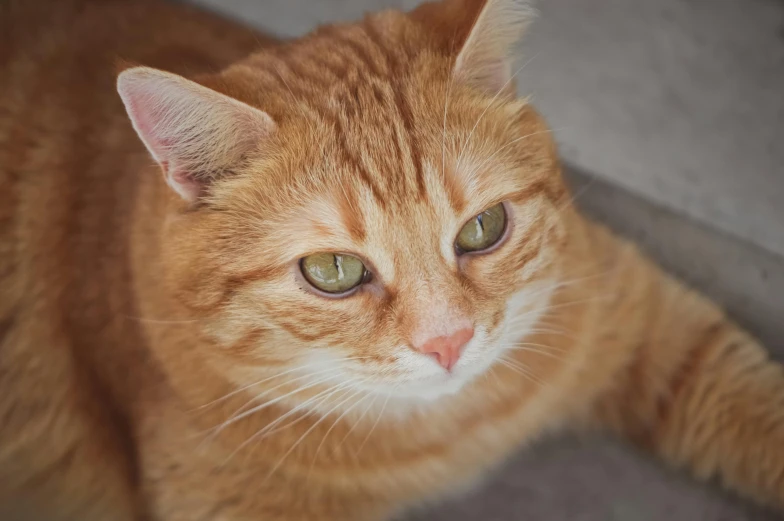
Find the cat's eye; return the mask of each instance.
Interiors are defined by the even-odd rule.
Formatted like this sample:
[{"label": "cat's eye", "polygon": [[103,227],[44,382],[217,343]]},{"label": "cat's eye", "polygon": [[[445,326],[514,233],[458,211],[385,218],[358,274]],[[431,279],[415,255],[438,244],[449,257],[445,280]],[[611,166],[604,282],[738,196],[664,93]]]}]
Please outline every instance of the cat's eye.
[{"label": "cat's eye", "polygon": [[356,257],[350,255],[337,253],[320,253],[301,258],[300,265],[302,274],[313,287],[326,293],[335,294],[347,293],[369,279],[369,273],[362,261]]},{"label": "cat's eye", "polygon": [[456,249],[460,253],[475,252],[484,250],[489,248],[496,244],[501,238],[505,232],[507,218],[505,209],[503,203],[499,203],[477,215],[464,225],[460,231],[455,242]]}]

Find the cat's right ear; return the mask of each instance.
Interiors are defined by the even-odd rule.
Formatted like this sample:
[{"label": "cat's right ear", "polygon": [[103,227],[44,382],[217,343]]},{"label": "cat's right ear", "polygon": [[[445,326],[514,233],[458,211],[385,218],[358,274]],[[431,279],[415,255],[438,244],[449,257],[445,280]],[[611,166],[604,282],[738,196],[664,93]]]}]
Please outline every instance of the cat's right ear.
[{"label": "cat's right ear", "polygon": [[453,73],[456,80],[493,93],[499,92],[505,89],[510,96],[514,95],[512,66],[517,45],[535,14],[530,0],[487,0],[482,3],[482,7],[456,59]]},{"label": "cat's right ear", "polygon": [[514,97],[515,89],[513,83],[513,65],[517,52],[516,47],[534,16],[533,0],[441,0],[420,5],[409,14],[426,27],[434,42],[443,51],[455,56],[453,76],[456,81],[493,94],[502,92]]},{"label": "cat's right ear", "polygon": [[134,128],[152,156],[162,167],[167,184],[186,201],[195,202],[209,184],[230,169],[275,129],[275,122],[263,111],[174,74],[146,67],[134,67],[119,73],[117,88]]}]

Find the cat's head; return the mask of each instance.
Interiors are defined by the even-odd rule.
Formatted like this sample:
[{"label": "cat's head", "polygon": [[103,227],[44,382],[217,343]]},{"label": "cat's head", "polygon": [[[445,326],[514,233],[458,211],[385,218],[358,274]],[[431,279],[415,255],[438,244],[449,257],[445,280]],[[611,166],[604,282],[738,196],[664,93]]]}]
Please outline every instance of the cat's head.
[{"label": "cat's head", "polygon": [[236,381],[249,383],[268,373],[296,375],[315,386],[319,383],[426,401],[461,390],[524,337],[546,309],[557,278],[563,231],[560,212],[566,202],[551,135],[532,107],[515,95],[513,49],[532,13],[524,0],[456,1],[428,4],[411,13],[385,12],[356,24],[323,28],[304,38],[259,53],[219,74],[192,81],[156,70],[135,67],[120,74],[118,88],[138,135],[163,169],[174,202],[162,234],[169,289],[195,316],[222,355],[234,361]]}]

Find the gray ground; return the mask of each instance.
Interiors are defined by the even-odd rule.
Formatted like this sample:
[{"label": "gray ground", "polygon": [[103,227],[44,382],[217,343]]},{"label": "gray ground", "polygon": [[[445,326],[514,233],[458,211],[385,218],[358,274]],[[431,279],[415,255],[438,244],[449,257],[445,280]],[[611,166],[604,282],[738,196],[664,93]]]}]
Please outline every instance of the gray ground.
[{"label": "gray ground", "polygon": [[[541,15],[528,40],[525,51],[534,58],[521,74],[521,92],[530,95],[555,128],[583,209],[638,242],[667,268],[725,305],[735,318],[760,337],[779,359],[784,359],[784,123],[784,4],[779,0],[539,0]],[[557,521],[765,521],[780,519],[664,469],[640,454],[609,440],[560,439],[533,445],[475,493],[411,515],[408,520]],[[346,20],[383,7],[412,7],[417,0],[193,0],[280,35],[297,35],[324,21]]]}]

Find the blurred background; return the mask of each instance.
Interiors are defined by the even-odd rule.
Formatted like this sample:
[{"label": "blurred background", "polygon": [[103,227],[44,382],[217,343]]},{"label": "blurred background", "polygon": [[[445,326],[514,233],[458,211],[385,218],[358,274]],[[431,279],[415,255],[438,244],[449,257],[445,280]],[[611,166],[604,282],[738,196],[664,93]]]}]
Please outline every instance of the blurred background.
[{"label": "blurred background", "polygon": [[[578,201],[585,211],[641,244],[651,255],[671,271],[722,303],[737,320],[761,338],[779,359],[784,359],[784,1],[778,0],[538,0],[540,15],[525,41],[523,62],[530,60],[518,77],[520,94],[528,95],[554,128]],[[756,510],[664,469],[628,448],[607,440],[561,439],[537,443],[477,491],[416,514],[408,520],[557,521],[732,521],[777,519],[774,515]],[[191,1],[279,36],[297,36],[323,22],[349,20],[383,8],[413,8],[418,0],[195,0]]]}]

